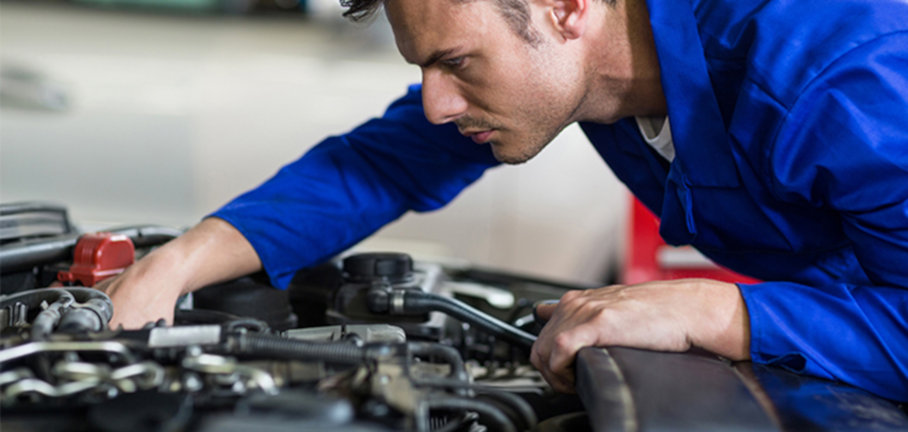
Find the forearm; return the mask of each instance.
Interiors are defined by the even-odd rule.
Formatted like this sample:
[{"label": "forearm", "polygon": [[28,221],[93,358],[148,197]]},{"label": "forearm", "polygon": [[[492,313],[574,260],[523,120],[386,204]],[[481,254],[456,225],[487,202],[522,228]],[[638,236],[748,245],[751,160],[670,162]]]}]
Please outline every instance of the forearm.
[{"label": "forearm", "polygon": [[207,218],[180,237],[156,252],[168,255],[165,265],[177,274],[177,280],[182,281],[180,294],[184,294],[209,285],[234,279],[260,270],[263,266],[252,246],[241,233],[228,223],[218,218]]},{"label": "forearm", "polygon": [[130,267],[121,275],[98,286],[110,296],[114,303],[114,313],[111,326],[122,324],[127,328],[140,327],[147,322],[163,318],[170,321],[177,298],[181,295],[215,283],[233,279],[260,270],[261,263],[251,244],[231,225],[217,218],[207,218],[178,238],[153,251]]}]

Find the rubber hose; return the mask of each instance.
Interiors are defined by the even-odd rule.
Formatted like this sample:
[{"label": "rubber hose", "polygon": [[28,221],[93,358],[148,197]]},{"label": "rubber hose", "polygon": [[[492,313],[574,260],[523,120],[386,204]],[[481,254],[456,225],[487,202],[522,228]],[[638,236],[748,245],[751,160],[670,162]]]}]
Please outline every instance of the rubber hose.
[{"label": "rubber hose", "polygon": [[535,341],[536,336],[512,326],[456,299],[414,290],[407,290],[404,296],[403,309],[408,313],[424,313],[432,311],[443,312],[456,318],[469,323],[499,338],[503,339],[516,345],[530,349]]},{"label": "rubber hose", "polygon": [[516,426],[511,422],[507,416],[494,406],[477,400],[454,396],[446,396],[444,397],[436,397],[426,400],[426,405],[430,410],[434,409],[464,411],[464,410],[477,412],[480,416],[480,420],[483,421],[489,430],[505,432],[517,432]]},{"label": "rubber hose", "polygon": [[46,308],[37,314],[32,322],[30,333],[30,339],[34,341],[43,341],[52,333],[55,326],[60,322],[63,310],[73,304],[75,300],[72,294],[66,291],[59,291],[57,299]]},{"label": "rubber hose", "polygon": [[276,358],[288,360],[323,361],[330,363],[351,364],[359,364],[367,361],[367,349],[346,343],[323,343],[284,338],[279,336],[259,334],[236,334],[228,337],[229,353],[246,357],[269,358]]},{"label": "rubber hose", "polygon": [[468,414],[466,413],[454,418],[441,417],[441,422],[434,426],[431,422],[429,430],[433,432],[456,432],[466,430],[465,426],[475,420],[476,418],[475,414]]},{"label": "rubber hose", "polygon": [[450,365],[451,371],[449,377],[459,380],[465,381],[469,378],[464,363],[459,352],[454,348],[449,346],[438,344],[423,342],[408,342],[408,346],[411,353],[416,355],[435,356],[440,358]]},{"label": "rubber hose", "polygon": [[113,307],[112,302],[106,294],[93,288],[75,287],[57,288],[68,291],[77,301],[64,311],[58,325],[59,331],[66,333],[77,333],[85,331],[100,331],[106,328],[113,314]]},{"label": "rubber hose", "polygon": [[524,429],[532,429],[538,422],[538,417],[526,400],[515,394],[503,391],[485,389],[476,391],[478,395],[488,397],[506,405],[514,410],[514,413],[520,417],[524,424]]},{"label": "rubber hose", "polygon": [[48,336],[52,333],[55,326],[59,323],[61,316],[60,310],[62,307],[59,303],[55,303],[39,313],[35,318],[32,323],[29,334],[32,341],[41,341],[46,340]]}]

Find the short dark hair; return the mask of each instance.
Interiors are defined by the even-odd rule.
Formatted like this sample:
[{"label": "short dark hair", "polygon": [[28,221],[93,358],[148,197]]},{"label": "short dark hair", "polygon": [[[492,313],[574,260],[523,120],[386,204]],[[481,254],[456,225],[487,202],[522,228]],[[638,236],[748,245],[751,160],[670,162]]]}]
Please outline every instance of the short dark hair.
[{"label": "short dark hair", "polygon": [[[536,29],[530,25],[530,9],[527,0],[492,0],[497,7],[509,26],[515,33],[528,42],[535,45],[541,41],[541,37]],[[379,8],[386,0],[340,0],[340,5],[348,9],[343,14],[343,16],[355,22],[363,21],[374,15]]]},{"label": "short dark hair", "polygon": [[352,21],[359,22],[371,17],[378,9],[382,2],[382,0],[340,0],[340,5],[347,9],[342,15]]}]

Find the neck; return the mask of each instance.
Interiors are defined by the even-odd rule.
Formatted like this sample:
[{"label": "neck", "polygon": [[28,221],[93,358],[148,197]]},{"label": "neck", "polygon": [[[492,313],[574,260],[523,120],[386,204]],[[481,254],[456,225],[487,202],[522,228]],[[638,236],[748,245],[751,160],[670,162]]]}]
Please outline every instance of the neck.
[{"label": "neck", "polygon": [[601,2],[595,2],[601,15],[597,22],[601,24],[591,33],[587,52],[588,60],[589,90],[583,111],[584,120],[605,123],[611,123],[630,116],[663,116],[667,114],[666,101],[662,90],[660,70],[645,0],[618,0],[614,6],[606,5]]}]

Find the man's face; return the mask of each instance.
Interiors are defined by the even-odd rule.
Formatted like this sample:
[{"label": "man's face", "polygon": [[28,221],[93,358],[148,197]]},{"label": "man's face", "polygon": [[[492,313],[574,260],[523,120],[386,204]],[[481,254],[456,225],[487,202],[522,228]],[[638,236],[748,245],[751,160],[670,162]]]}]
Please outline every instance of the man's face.
[{"label": "man's face", "polygon": [[407,61],[421,66],[423,76],[423,101],[426,118],[435,125],[454,121],[462,134],[469,136],[477,143],[490,143],[497,159],[505,163],[522,163],[536,155],[566,126],[575,120],[575,113],[583,100],[582,67],[568,51],[559,46],[554,37],[543,29],[539,31],[539,43],[533,45],[514,32],[491,0],[468,1],[458,0],[387,0],[385,6],[400,52]]}]

